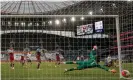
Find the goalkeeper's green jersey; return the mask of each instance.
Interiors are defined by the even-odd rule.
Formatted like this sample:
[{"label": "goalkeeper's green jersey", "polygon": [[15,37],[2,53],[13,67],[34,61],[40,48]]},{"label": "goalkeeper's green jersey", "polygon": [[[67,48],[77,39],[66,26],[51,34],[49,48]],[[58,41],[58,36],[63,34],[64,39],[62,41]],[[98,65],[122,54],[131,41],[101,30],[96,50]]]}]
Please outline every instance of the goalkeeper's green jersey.
[{"label": "goalkeeper's green jersey", "polygon": [[[105,67],[98,64],[97,65],[96,58],[96,51],[95,50],[91,50],[91,51],[88,55],[90,59],[87,61],[76,61],[76,64],[80,65],[76,68],[79,70],[87,68],[97,67],[103,69],[107,71],[109,71],[109,69]],[[66,62],[66,64],[73,64],[73,61],[69,61],[71,62]],[[67,70],[70,71],[74,70],[74,68],[73,68],[71,69]]]},{"label": "goalkeeper's green jersey", "polygon": [[96,51],[95,50],[91,50],[91,52],[89,54],[89,58],[95,60],[96,60]]}]

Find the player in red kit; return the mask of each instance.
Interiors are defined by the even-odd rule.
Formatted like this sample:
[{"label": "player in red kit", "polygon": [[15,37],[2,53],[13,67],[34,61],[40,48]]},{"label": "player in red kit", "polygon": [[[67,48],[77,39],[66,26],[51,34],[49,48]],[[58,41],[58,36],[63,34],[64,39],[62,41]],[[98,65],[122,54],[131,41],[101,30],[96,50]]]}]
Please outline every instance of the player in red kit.
[{"label": "player in red kit", "polygon": [[22,65],[23,67],[25,63],[24,55],[22,53],[21,57],[20,62]]},{"label": "player in red kit", "polygon": [[59,65],[60,63],[60,56],[58,52],[56,55],[56,64]]},{"label": "player in red kit", "polygon": [[36,51],[36,58],[38,63],[37,64],[37,69],[40,70],[41,58],[41,49],[39,47]]},{"label": "player in red kit", "polygon": [[14,53],[13,48],[10,48],[8,51],[10,61],[10,65],[11,69],[14,69]]}]

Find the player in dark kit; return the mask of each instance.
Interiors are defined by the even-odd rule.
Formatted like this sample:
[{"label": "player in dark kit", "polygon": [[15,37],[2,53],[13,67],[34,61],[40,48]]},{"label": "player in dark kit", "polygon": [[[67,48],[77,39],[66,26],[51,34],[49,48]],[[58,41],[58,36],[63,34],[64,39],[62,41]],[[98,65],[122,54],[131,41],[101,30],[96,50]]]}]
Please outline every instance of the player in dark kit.
[{"label": "player in dark kit", "polygon": [[38,63],[37,64],[37,69],[40,70],[41,58],[41,49],[39,47],[36,51],[36,58]]},{"label": "player in dark kit", "polygon": [[10,65],[11,69],[14,69],[14,53],[13,48],[10,48],[8,51],[10,61]]},{"label": "player in dark kit", "polygon": [[22,53],[21,57],[20,62],[22,65],[23,67],[25,62],[24,56]]}]

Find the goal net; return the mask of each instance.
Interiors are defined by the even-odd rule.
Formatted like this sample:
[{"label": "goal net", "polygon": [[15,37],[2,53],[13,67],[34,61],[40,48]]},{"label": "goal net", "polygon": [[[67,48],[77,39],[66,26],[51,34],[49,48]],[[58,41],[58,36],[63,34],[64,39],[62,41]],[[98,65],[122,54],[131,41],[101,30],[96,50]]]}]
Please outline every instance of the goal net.
[{"label": "goal net", "polygon": [[[119,41],[123,41],[128,38],[120,39],[120,37],[127,34],[130,32],[124,33],[120,33],[119,24],[119,16],[117,15],[24,15],[3,15],[2,18],[2,28],[1,26],[2,32],[2,44],[1,48],[2,52],[2,56],[1,60],[4,61],[8,61],[9,57],[6,50],[13,46],[15,57],[15,66],[17,71],[23,71],[20,75],[15,72],[13,74],[14,77],[10,76],[11,72],[7,71],[7,73],[3,72],[5,69],[9,70],[8,65],[2,64],[2,73],[2,78],[7,80],[12,79],[52,79],[50,80],[57,79],[72,79],[76,80],[81,78],[86,80],[87,79],[117,79],[122,78],[121,71],[124,69],[128,70],[132,73],[132,60],[131,53],[127,54],[126,51],[132,51],[132,49],[126,50],[125,51],[125,46],[121,46],[121,42]],[[112,73],[104,71],[104,69],[98,67],[90,68],[83,69],[66,73],[65,74],[63,73],[65,68],[71,68],[79,66],[77,65],[65,65],[61,64],[59,65],[55,65],[54,62],[56,62],[56,54],[60,54],[60,60],[61,62],[66,61],[87,61],[91,58],[89,56],[92,49],[94,45],[97,45],[98,47],[96,60],[97,64],[104,66],[109,69],[114,69],[118,72],[117,73],[113,75]],[[31,58],[33,65],[27,68],[22,68],[18,62],[20,60],[22,52],[31,52],[32,55]],[[38,48],[42,49],[41,52],[41,58],[42,62],[40,66],[41,71],[35,71],[37,65],[35,65],[36,59],[36,55],[35,55]],[[9,78],[5,77],[9,75]],[[31,74],[32,70],[34,72]],[[25,72],[27,72],[26,76]],[[50,77],[47,75],[51,75]],[[133,45],[128,45],[131,46]],[[23,76],[25,77],[20,77]]]}]

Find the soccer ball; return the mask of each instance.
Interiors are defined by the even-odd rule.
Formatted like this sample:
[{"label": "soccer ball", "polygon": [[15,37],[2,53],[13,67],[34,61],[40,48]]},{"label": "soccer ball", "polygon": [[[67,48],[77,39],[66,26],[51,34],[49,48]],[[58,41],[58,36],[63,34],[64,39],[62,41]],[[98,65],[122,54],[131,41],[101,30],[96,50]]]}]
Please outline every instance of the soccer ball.
[{"label": "soccer ball", "polygon": [[122,70],[122,72],[121,72],[123,77],[127,77],[126,78],[130,76],[130,72],[127,70]]}]

